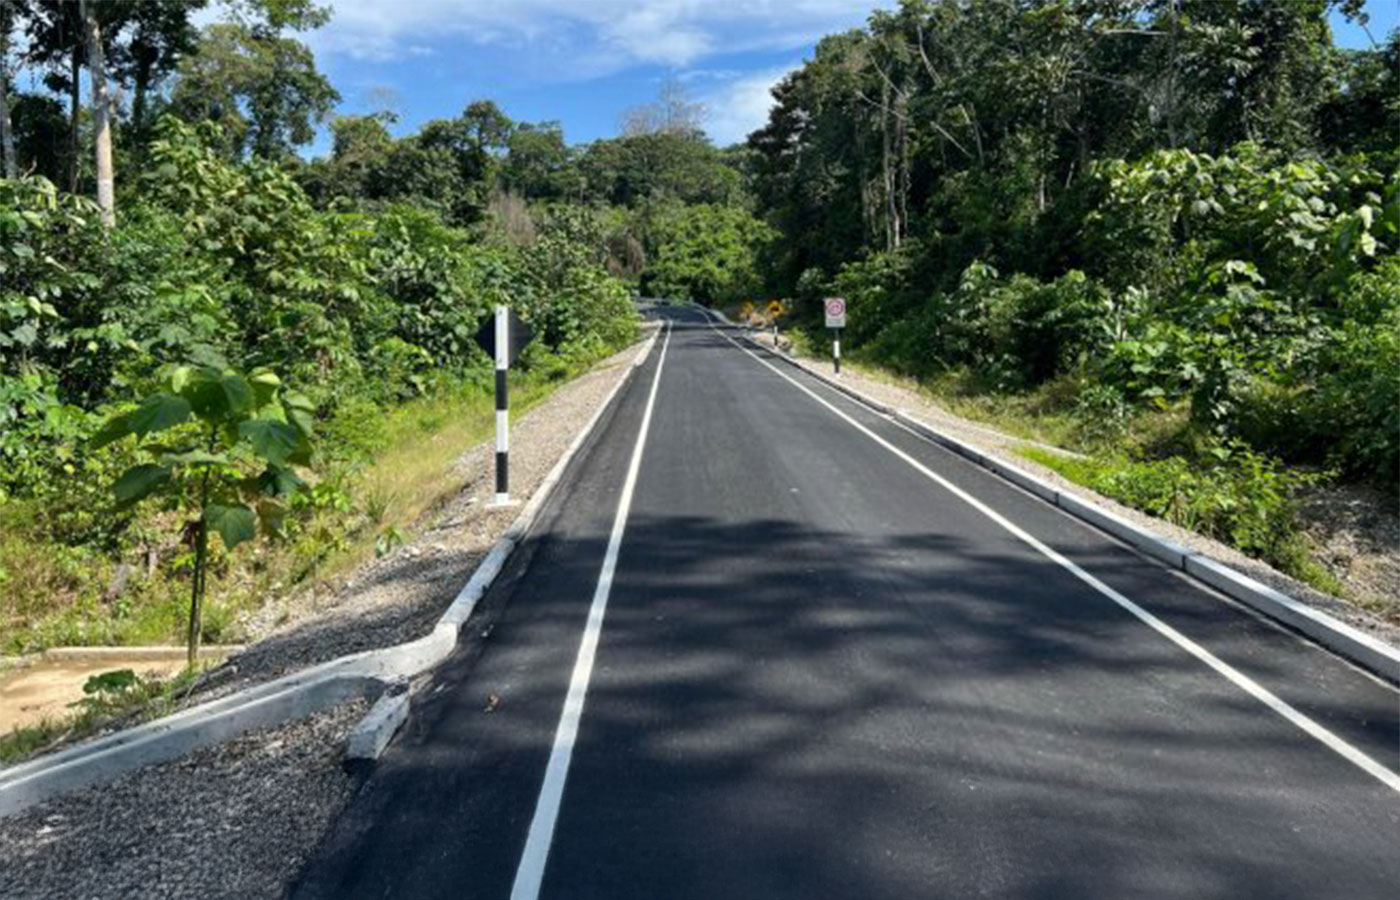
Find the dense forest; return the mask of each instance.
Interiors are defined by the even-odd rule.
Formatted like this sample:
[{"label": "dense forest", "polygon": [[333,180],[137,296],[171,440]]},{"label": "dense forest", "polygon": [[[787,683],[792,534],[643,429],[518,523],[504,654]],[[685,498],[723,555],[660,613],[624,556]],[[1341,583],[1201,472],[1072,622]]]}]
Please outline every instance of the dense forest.
[{"label": "dense forest", "polygon": [[[541,335],[522,365],[540,391],[635,339],[632,292],[720,306],[784,297],[784,324],[799,342],[820,345],[819,299],[837,293],[850,302],[849,344],[860,361],[1057,422],[1056,438],[1089,454],[1070,474],[1126,501],[1217,535],[1294,573],[1322,582],[1293,523],[1292,495],[1300,486],[1338,477],[1394,488],[1400,479],[1400,34],[1362,52],[1336,49],[1327,22],[1334,12],[1365,20],[1357,0],[907,0],[859,30],[824,38],[809,61],[778,84],[770,120],[742,145],[718,149],[703,134],[705,111],[674,84],[621,119],[618,137],[571,145],[557,122],[516,122],[490,100],[463,97],[462,113],[404,132],[392,110],[335,116],[339,96],[304,41],[331,13],[310,0],[233,0],[201,29],[202,0],[131,3],[0,0],[0,645],[11,651],[50,644],[160,640],[186,627],[193,557],[214,534],[208,638],[237,639],[232,612],[273,588],[312,579],[346,546],[391,547],[402,524],[364,477],[413,420],[486,403],[489,364],[470,339],[492,303],[512,302]],[[332,137],[328,155],[306,158],[321,128]],[[235,546],[267,533],[257,553]]]},{"label": "dense forest", "polygon": [[1366,52],[1335,48],[1327,20],[1334,11],[1364,19],[1361,4],[1306,0],[1124,0],[1120,2],[948,2],[905,0],[895,12],[874,12],[866,29],[823,39],[811,60],[779,85],[770,122],[749,139],[756,210],[778,233],[765,257],[775,290],[796,297],[795,321],[820,343],[820,297],[844,295],[851,315],[847,343],[860,359],[919,379],[953,397],[981,396],[984,408],[1028,410],[1061,441],[1096,455],[1093,463],[1041,460],[1124,501],[1215,535],[1294,573],[1328,585],[1297,536],[1291,497],[1299,486],[1342,477],[1387,486],[1393,503],[1400,461],[1400,33]]}]

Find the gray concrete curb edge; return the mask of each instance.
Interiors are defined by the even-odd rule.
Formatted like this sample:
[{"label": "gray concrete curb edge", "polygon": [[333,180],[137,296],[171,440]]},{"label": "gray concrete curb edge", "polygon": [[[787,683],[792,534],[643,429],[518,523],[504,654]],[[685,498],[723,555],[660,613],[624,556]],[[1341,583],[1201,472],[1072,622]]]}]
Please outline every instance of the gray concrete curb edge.
[{"label": "gray concrete curb edge", "polygon": [[742,338],[851,398],[1050,503],[1070,515],[1124,541],[1145,554],[1204,583],[1248,607],[1299,632],[1316,643],[1388,681],[1400,684],[1400,650],[1326,613],[1302,603],[1206,555],[1178,545],[1103,508],[1090,503],[1011,464],[941,432],[904,411],[888,405],[757,341],[717,310],[705,310],[725,324],[740,330]]},{"label": "gray concrete curb edge", "polygon": [[[33,804],[153,764],[168,761],[196,749],[225,741],[245,732],[301,718],[353,699],[382,696],[396,684],[432,669],[455,649],[459,630],[525,536],[569,464],[636,371],[650,355],[661,329],[656,327],[628,367],[498,541],[492,547],[429,634],[404,644],[340,657],[141,725],[0,770],[0,819]],[[387,709],[376,704],[351,734],[382,731]]]}]

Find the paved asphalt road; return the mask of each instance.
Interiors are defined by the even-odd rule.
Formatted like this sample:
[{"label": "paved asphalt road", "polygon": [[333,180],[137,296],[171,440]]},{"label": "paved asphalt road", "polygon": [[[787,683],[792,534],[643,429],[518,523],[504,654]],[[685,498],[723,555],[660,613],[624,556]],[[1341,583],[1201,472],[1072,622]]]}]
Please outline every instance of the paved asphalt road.
[{"label": "paved asphalt road", "polygon": [[1400,707],[1397,692],[796,372],[741,348],[692,310],[667,310],[673,327],[613,406],[471,626],[477,633],[441,671],[402,734],[297,884],[295,897],[516,898],[1023,898],[1398,898],[1400,890]]}]

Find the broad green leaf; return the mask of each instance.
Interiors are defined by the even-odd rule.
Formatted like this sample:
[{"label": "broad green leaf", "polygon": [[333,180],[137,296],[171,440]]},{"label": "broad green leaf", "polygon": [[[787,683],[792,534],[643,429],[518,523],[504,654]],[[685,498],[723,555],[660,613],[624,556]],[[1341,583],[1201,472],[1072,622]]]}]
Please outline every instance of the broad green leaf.
[{"label": "broad green leaf", "polygon": [[287,512],[286,507],[276,499],[264,498],[257,503],[256,512],[258,521],[263,533],[270,537],[281,536],[283,532],[283,527]]},{"label": "broad green leaf", "polygon": [[202,450],[191,450],[185,452],[168,454],[162,458],[162,462],[171,465],[225,465],[229,463],[229,459],[225,454],[212,453]]},{"label": "broad green leaf", "polygon": [[219,534],[226,548],[232,550],[239,544],[256,537],[257,517],[253,510],[243,505],[225,505],[211,504],[206,508],[205,515],[206,524],[210,529]]},{"label": "broad green leaf", "polygon": [[311,400],[298,392],[285,392],[282,397],[282,406],[287,420],[297,428],[305,438],[310,438],[314,426],[315,414],[315,407]]},{"label": "broad green leaf", "polygon": [[114,484],[113,491],[120,506],[128,506],[142,500],[168,483],[171,478],[171,471],[168,466],[151,464],[141,464],[128,469]]},{"label": "broad green leaf", "polygon": [[224,394],[230,412],[234,414],[246,413],[254,407],[254,391],[248,380],[239,375],[230,373],[220,376],[218,383]]},{"label": "broad green leaf", "polygon": [[229,414],[227,398],[218,381],[217,377],[204,370],[195,369],[189,372],[179,393],[191,403],[193,413],[203,419],[221,419]]},{"label": "broad green leaf", "polygon": [[178,394],[182,392],[189,383],[195,372],[193,368],[189,366],[182,365],[177,367],[171,372],[170,379],[170,384],[173,392]]},{"label": "broad green leaf", "polygon": [[253,391],[255,400],[255,408],[261,409],[271,402],[281,384],[280,379],[272,372],[265,369],[251,373],[248,379]]},{"label": "broad green leaf", "polygon": [[278,466],[270,465],[257,479],[258,489],[269,496],[278,497],[286,497],[298,492],[305,486],[305,482],[292,471]]},{"label": "broad green leaf", "polygon": [[128,414],[118,414],[108,419],[92,439],[91,448],[95,450],[103,447],[131,434],[132,430]]},{"label": "broad green leaf", "polygon": [[131,433],[141,437],[177,426],[188,421],[192,411],[191,403],[184,398],[170,393],[159,393],[150,397],[135,410],[127,414],[128,424]]},{"label": "broad green leaf", "polygon": [[267,419],[254,419],[239,423],[238,433],[250,442],[255,452],[265,460],[281,466],[302,447],[302,433],[295,427],[286,423]]}]

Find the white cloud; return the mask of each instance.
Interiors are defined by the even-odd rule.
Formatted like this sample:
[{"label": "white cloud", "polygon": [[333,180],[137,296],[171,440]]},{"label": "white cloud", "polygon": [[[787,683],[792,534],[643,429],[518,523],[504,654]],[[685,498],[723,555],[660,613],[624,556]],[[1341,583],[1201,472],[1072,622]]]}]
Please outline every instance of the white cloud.
[{"label": "white cloud", "polygon": [[793,49],[828,31],[860,23],[878,0],[609,0],[329,0],[335,11],[330,25],[306,37],[318,52],[376,62],[406,57],[416,47],[441,39],[517,48],[563,67],[571,65],[581,78],[643,62],[682,68],[716,54],[761,49],[774,50]]},{"label": "white cloud", "polygon": [[795,65],[751,73],[735,79],[721,89],[703,98],[709,112],[705,130],[717,145],[726,146],[744,140],[748,134],[764,125],[774,102],[770,91],[786,74],[796,69]]}]

